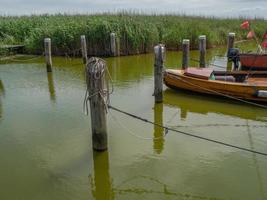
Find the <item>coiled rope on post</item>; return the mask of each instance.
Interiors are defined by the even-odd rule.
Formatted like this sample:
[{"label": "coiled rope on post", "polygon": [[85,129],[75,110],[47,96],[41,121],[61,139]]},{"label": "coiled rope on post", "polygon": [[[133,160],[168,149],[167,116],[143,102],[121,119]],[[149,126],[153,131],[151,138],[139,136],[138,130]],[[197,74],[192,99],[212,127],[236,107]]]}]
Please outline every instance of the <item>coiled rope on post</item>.
[{"label": "coiled rope on post", "polygon": [[[87,86],[84,99],[83,106],[83,111],[85,115],[88,115],[88,105],[91,98],[96,95],[100,95],[101,98],[106,108],[106,113],[108,110],[108,106],[106,105],[110,104],[110,96],[113,92],[113,82],[110,74],[105,61],[102,59],[94,57],[93,57],[89,59],[87,65],[91,66],[85,70],[85,77],[87,73],[91,73],[95,75],[91,76],[93,77],[93,79],[97,80],[103,77],[103,76],[107,76],[106,77],[104,84],[104,89],[100,89],[99,87],[99,90],[92,94],[90,94],[88,86],[91,85],[88,83],[92,80],[86,78],[86,84]],[[111,84],[111,90],[110,88],[108,79],[110,80]],[[101,72],[97,73],[95,72],[99,71]]]}]

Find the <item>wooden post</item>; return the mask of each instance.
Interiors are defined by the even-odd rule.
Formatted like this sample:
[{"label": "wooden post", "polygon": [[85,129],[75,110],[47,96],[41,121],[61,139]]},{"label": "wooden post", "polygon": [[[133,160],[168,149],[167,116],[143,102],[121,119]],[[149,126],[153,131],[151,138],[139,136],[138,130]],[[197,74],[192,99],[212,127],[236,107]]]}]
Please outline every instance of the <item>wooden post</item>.
[{"label": "wooden post", "polygon": [[188,68],[189,64],[189,54],[190,44],[190,40],[186,39],[184,39],[182,43],[182,50],[183,54],[182,61],[182,69],[184,69]]},{"label": "wooden post", "polygon": [[155,102],[158,103],[162,102],[163,100],[163,69],[165,54],[165,49],[164,45],[161,45],[161,44],[154,47],[155,58],[154,69],[154,90]]},{"label": "wooden post", "polygon": [[[234,48],[235,34],[236,33],[229,33],[228,36],[228,41],[227,50],[227,54],[229,53],[229,49]],[[228,69],[232,70],[232,62],[228,56],[227,70],[230,70]]]},{"label": "wooden post", "polygon": [[51,39],[49,38],[45,38],[44,40],[45,54],[45,58],[46,62],[47,72],[52,72],[52,65],[51,50]]},{"label": "wooden post", "polygon": [[86,64],[87,62],[87,48],[86,39],[85,35],[81,35],[81,49],[82,53],[83,63]]},{"label": "wooden post", "polygon": [[236,33],[229,33],[228,36],[228,51],[230,48],[234,48],[235,34]]},{"label": "wooden post", "polygon": [[117,55],[116,48],[117,50],[116,45],[116,34],[115,33],[111,33],[110,36],[110,44],[111,56],[116,56]]},{"label": "wooden post", "polygon": [[91,124],[92,131],[93,149],[99,151],[103,151],[107,149],[107,137],[106,110],[106,106],[103,97],[106,95],[103,93],[104,89],[105,81],[105,73],[106,65],[105,61],[99,58],[93,57],[88,60],[86,67],[86,76],[87,90],[89,91],[90,101]]},{"label": "wooden post", "polygon": [[199,51],[200,55],[199,60],[199,66],[201,67],[205,67],[206,65],[205,58],[206,60],[206,37],[205,35],[201,35],[200,37],[199,35]]}]

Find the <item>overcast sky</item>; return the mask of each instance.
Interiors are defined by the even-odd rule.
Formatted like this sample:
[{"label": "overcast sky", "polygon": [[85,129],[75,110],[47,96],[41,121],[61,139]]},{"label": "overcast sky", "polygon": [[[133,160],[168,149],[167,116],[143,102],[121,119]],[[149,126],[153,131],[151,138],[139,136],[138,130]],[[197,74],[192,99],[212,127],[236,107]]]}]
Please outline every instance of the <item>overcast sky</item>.
[{"label": "overcast sky", "polygon": [[263,17],[267,20],[267,0],[0,0],[0,15],[24,15],[50,13],[52,14],[57,13],[89,13],[104,12],[108,11],[112,12],[124,10],[135,10],[150,13],[184,13],[189,15],[193,14],[198,15],[208,15],[228,17],[244,16],[255,17]]}]

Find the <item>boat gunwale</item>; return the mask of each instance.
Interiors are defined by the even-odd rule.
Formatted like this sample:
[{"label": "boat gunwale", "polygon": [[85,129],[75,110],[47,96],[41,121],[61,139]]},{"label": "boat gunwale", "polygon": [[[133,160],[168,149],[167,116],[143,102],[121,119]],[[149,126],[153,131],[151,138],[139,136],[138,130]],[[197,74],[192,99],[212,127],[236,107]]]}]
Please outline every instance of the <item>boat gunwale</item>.
[{"label": "boat gunwale", "polygon": [[267,90],[267,84],[266,86],[251,84],[247,82],[241,82],[243,83],[237,82],[231,82],[219,80],[215,80],[203,79],[195,77],[188,76],[181,73],[184,70],[176,70],[180,73],[178,74],[173,72],[168,69],[166,69],[165,72],[178,77],[183,77],[188,79],[192,79],[196,81],[199,81],[207,83],[214,83],[224,85],[240,86],[245,87],[266,87]]}]

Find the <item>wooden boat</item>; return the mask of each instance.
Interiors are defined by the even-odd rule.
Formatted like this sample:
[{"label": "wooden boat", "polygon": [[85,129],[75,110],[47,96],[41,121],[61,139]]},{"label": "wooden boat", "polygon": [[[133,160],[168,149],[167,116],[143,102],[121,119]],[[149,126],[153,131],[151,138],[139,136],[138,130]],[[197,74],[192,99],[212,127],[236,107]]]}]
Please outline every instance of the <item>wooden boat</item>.
[{"label": "wooden boat", "polygon": [[262,70],[266,70],[267,68],[267,54],[248,53],[240,53],[239,56],[240,61],[242,69]]},{"label": "wooden boat", "polygon": [[176,89],[181,89],[188,90],[200,93],[215,95],[220,96],[227,96],[231,98],[237,98],[247,100],[267,102],[267,71],[256,71],[252,72],[248,71],[240,71],[220,72],[216,72],[209,68],[188,68],[185,70],[173,70],[169,69],[165,70],[164,75],[164,82],[168,87]]}]

